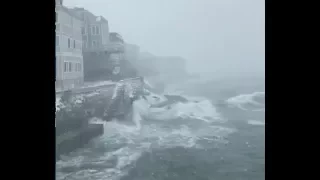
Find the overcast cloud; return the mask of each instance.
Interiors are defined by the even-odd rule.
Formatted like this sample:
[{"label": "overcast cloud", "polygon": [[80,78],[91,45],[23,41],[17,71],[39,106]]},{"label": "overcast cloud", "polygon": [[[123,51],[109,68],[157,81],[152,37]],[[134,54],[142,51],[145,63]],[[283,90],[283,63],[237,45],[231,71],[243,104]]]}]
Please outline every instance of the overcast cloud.
[{"label": "overcast cloud", "polygon": [[264,73],[265,47],[265,8],[263,0],[64,0],[65,6],[80,6],[85,8],[97,15],[101,15],[109,20],[110,31],[119,32],[124,38],[126,42],[133,43],[139,45],[143,51],[147,51],[156,55],[173,56],[181,56],[188,60],[188,70],[193,71],[212,72],[245,73]]}]

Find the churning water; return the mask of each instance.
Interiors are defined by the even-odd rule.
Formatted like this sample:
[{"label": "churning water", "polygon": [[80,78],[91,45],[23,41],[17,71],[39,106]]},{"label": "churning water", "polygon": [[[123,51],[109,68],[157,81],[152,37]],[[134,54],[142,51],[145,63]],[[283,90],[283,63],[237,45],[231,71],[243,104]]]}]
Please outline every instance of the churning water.
[{"label": "churning water", "polygon": [[[252,88],[241,94],[237,89],[230,89],[222,88],[219,92],[215,82],[206,82],[202,84],[191,84],[179,86],[180,96],[188,100],[187,102],[180,102],[172,103],[162,107],[149,108],[152,104],[167,100],[164,96],[152,93],[145,99],[135,102],[134,109],[133,124],[115,120],[110,122],[104,122],[105,131],[104,135],[92,141],[84,148],[63,157],[56,164],[56,176],[57,180],[64,179],[89,180],[87,179],[118,180],[194,180],[252,179],[256,180],[264,179],[264,126],[265,122],[264,115],[264,90]],[[235,92],[230,97],[230,91]]]}]

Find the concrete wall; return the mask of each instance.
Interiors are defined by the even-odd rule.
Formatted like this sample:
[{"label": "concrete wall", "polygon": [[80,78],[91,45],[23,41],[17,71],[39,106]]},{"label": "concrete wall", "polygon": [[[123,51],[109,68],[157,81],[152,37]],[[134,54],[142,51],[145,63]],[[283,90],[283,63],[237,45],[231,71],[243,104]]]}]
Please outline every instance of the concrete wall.
[{"label": "concrete wall", "polygon": [[108,45],[110,43],[109,38],[109,27],[108,23],[103,23],[101,24],[102,32],[102,45]]}]

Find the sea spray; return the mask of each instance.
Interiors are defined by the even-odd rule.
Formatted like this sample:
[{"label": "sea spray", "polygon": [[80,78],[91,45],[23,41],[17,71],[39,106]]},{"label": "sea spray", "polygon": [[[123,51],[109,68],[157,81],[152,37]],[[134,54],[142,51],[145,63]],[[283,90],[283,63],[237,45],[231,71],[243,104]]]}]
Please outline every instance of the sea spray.
[{"label": "sea spray", "polygon": [[264,109],[264,104],[265,92],[254,92],[250,94],[242,94],[232,97],[231,97],[228,99],[226,101],[227,104],[238,108],[244,110],[250,110],[247,108],[249,108],[253,111],[254,111],[258,110],[255,108],[257,108],[260,110]]},{"label": "sea spray", "polygon": [[140,97],[140,98],[134,101],[132,105],[132,120],[135,124],[138,129],[142,128],[141,127],[141,121],[143,117],[147,117],[149,113],[149,109],[150,105],[146,99]]},{"label": "sea spray", "polygon": [[141,128],[141,121],[142,119],[140,113],[138,109],[139,107],[137,106],[139,106],[137,102],[133,102],[132,111],[132,120],[135,124],[138,130],[139,129]]}]

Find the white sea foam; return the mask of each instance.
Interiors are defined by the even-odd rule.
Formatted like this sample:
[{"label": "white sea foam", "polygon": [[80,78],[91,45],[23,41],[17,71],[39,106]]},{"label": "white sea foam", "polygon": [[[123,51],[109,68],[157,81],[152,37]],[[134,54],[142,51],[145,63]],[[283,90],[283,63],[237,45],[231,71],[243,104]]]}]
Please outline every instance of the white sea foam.
[{"label": "white sea foam", "polygon": [[212,121],[221,121],[223,119],[216,109],[209,100],[192,101],[185,103],[180,103],[182,102],[172,104],[159,108],[150,108],[150,105],[166,101],[166,98],[162,96],[157,96],[161,98],[155,99],[154,94],[147,96],[146,100],[142,99],[136,102],[134,105],[139,111],[141,117],[145,117],[150,119],[159,120],[169,120],[178,118],[182,118],[184,119],[188,118],[192,118],[209,122]]},{"label": "white sea foam", "polygon": [[[70,104],[75,105],[82,104],[84,101],[86,96],[84,95],[77,95],[73,97],[72,96]],[[55,107],[56,111],[57,112],[61,110],[61,109],[66,108],[66,105],[62,102],[61,97],[56,97],[56,103],[55,101],[56,109]]]},{"label": "white sea foam", "polygon": [[167,100],[167,98],[161,95],[159,95],[147,90],[144,91],[148,94],[150,95],[144,97],[147,99],[147,103],[151,105],[157,104],[163,102]]},{"label": "white sea foam", "polygon": [[138,129],[142,128],[141,127],[141,121],[142,119],[141,114],[146,110],[144,109],[143,109],[139,103],[138,104],[136,100],[134,103],[133,101],[132,112],[132,120],[135,124]]},{"label": "white sea foam", "polygon": [[[105,148],[116,146],[123,146],[118,149],[106,152],[102,155],[95,158],[96,159],[91,158],[91,162],[87,162],[84,157],[79,154],[74,157],[59,161],[57,164],[57,170],[68,167],[74,167],[75,169],[72,175],[65,173],[58,172],[57,179],[62,179],[66,176],[74,178],[87,179],[93,178],[96,179],[108,179],[113,180],[118,179],[127,174],[130,169],[133,165],[141,156],[144,152],[148,152],[151,148],[155,149],[160,148],[183,147],[188,148],[202,148],[202,144],[198,141],[203,140],[220,143],[225,143],[227,142],[223,137],[235,131],[233,129],[216,126],[208,125],[198,129],[193,129],[185,125],[182,125],[176,128],[166,128],[155,124],[147,125],[142,124],[140,130],[135,127],[122,124],[116,121],[112,121],[106,123],[105,130],[105,134],[94,142],[98,144],[104,144]],[[82,164],[94,164],[95,167],[102,167],[95,170],[87,168],[87,169],[80,168]],[[113,159],[116,159],[116,163],[111,166],[105,167],[105,164]]]},{"label": "white sea foam", "polygon": [[230,98],[225,101],[229,104],[229,105],[237,107],[240,109],[245,110],[249,110],[244,106],[249,105],[257,106],[260,108],[258,109],[253,109],[253,111],[260,111],[264,109],[260,107],[265,105],[264,104],[260,102],[259,102],[254,98],[264,98],[265,96],[265,92],[255,92],[251,94],[243,94],[233,97]]},{"label": "white sea foam", "polygon": [[247,123],[251,125],[260,126],[264,126],[265,124],[265,122],[264,121],[252,120],[248,120]]},{"label": "white sea foam", "polygon": [[60,97],[56,97],[55,108],[56,112],[60,111],[60,109],[65,107],[65,105],[61,102],[61,98]]},{"label": "white sea foam", "polygon": [[154,88],[154,87],[148,80],[147,81],[145,77],[144,80],[144,84],[145,84],[147,88]]},{"label": "white sea foam", "polygon": [[204,101],[196,102],[182,103],[178,103],[172,107],[178,111],[178,113],[179,117],[194,118],[202,120],[213,121],[218,121],[222,120],[222,118],[220,114],[218,113],[216,109],[209,100],[202,100]]},{"label": "white sea foam", "polygon": [[115,83],[116,82],[108,81],[99,81],[101,82],[86,83],[85,84],[83,87],[85,88],[92,87],[97,87],[107,85],[114,85]]}]

